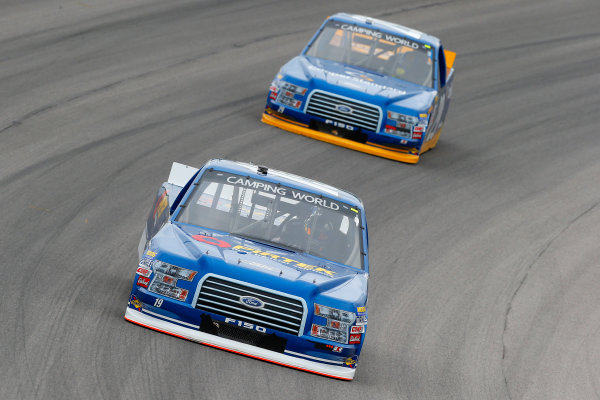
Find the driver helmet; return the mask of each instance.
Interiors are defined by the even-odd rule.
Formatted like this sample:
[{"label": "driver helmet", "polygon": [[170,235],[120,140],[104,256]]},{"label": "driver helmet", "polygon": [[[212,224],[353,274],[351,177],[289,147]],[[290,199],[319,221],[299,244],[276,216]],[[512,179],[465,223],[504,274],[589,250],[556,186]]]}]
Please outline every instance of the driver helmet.
[{"label": "driver helmet", "polygon": [[314,207],[309,217],[305,219],[304,225],[305,233],[310,237],[317,240],[328,240],[332,233],[334,229],[333,222],[316,207]]}]

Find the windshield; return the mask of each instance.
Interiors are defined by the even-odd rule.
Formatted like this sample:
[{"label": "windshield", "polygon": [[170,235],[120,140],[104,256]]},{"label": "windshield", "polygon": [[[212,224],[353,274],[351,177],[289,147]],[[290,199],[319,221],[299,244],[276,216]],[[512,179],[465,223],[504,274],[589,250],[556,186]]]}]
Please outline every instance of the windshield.
[{"label": "windshield", "polygon": [[362,244],[362,235],[359,210],[354,206],[343,203],[338,200],[266,181],[214,170],[205,173],[177,217],[178,222],[200,226],[230,233],[237,236],[298,252],[306,253],[354,267],[363,269]]},{"label": "windshield", "polygon": [[416,42],[407,38],[351,24],[330,20],[304,55],[330,60],[366,69],[381,74],[390,76],[428,87],[432,87],[433,64],[431,46]]}]

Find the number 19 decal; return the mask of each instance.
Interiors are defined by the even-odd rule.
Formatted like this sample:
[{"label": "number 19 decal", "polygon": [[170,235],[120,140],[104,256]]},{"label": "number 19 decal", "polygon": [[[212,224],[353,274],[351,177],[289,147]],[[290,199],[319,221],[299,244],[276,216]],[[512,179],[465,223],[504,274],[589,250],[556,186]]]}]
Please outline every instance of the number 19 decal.
[{"label": "number 19 decal", "polygon": [[156,298],[154,303],[154,307],[160,308],[163,303],[163,299],[160,298]]}]

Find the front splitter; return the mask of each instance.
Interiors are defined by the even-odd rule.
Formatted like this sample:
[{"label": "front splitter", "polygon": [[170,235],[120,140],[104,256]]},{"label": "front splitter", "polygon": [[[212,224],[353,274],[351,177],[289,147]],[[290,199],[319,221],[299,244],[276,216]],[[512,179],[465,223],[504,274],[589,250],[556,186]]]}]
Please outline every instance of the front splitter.
[{"label": "front splitter", "polygon": [[304,126],[300,126],[293,123],[265,113],[263,113],[261,121],[265,123],[282,129],[291,132],[339,146],[389,159],[407,163],[416,164],[419,160],[419,155],[401,151],[398,151],[387,148],[376,147],[372,145],[360,143],[352,140],[317,131]]},{"label": "front splitter", "polygon": [[124,319],[128,321],[147,328],[216,348],[285,366],[317,374],[344,380],[352,380],[355,373],[355,369],[346,367],[326,364],[268,350],[258,347],[213,335],[166,321],[127,307]]}]

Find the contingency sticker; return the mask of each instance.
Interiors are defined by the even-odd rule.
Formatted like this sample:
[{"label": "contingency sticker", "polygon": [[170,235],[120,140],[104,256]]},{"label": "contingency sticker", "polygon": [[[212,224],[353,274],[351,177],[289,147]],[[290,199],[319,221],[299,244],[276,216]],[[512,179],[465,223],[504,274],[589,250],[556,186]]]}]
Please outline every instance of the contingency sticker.
[{"label": "contingency sticker", "polygon": [[148,288],[150,282],[150,278],[144,277],[145,276],[140,276],[137,281],[136,284],[139,286],[146,288]]},{"label": "contingency sticker", "polygon": [[146,256],[143,256],[140,261],[138,265],[142,268],[151,269],[154,259]]},{"label": "contingency sticker", "polygon": [[151,269],[144,267],[138,267],[136,271],[136,273],[144,277],[148,277],[151,275],[152,271]]},{"label": "contingency sticker", "polygon": [[142,311],[143,306],[141,301],[134,295],[131,295],[129,303],[131,305],[138,311]]}]

